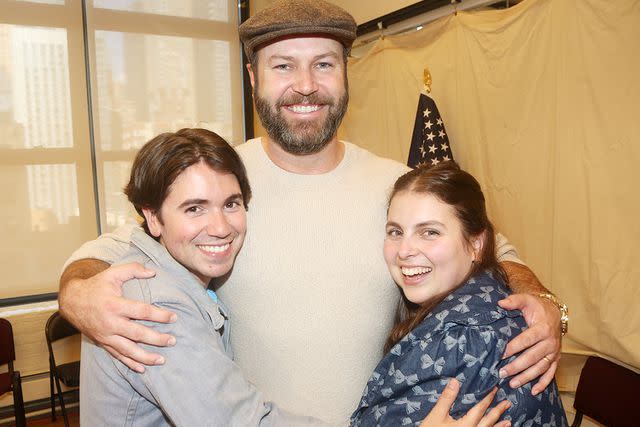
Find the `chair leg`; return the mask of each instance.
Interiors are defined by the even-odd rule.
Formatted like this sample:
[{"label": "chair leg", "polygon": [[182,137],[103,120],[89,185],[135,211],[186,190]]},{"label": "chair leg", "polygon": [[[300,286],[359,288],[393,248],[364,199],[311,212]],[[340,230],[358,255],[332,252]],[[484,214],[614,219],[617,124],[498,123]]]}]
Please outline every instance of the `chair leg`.
[{"label": "chair leg", "polygon": [[59,379],[57,373],[54,374],[57,389],[58,393],[58,399],[61,407],[61,411],[63,416],[64,422],[65,427],[69,427],[69,423],[65,408],[63,395],[62,392]]},{"label": "chair leg", "polygon": [[55,399],[53,371],[54,368],[50,366],[50,393],[51,411],[51,415],[52,421],[56,421],[56,410]]},{"label": "chair leg", "polygon": [[19,372],[14,372],[12,388],[13,388],[14,411],[15,415],[16,427],[26,427],[26,419],[25,412],[24,403],[21,384],[21,378]]},{"label": "chair leg", "polygon": [[576,411],[576,416],[575,414],[574,420],[571,426],[572,427],[580,427],[582,421],[583,415],[580,411]]}]

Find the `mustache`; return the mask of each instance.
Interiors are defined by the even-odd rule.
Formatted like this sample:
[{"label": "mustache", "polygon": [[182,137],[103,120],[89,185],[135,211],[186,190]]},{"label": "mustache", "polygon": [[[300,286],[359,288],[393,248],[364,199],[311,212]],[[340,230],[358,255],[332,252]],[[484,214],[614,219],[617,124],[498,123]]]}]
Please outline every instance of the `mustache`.
[{"label": "mustache", "polygon": [[292,94],[285,95],[280,99],[276,102],[276,107],[280,108],[288,105],[301,104],[310,104],[325,105],[334,106],[334,100],[330,97],[315,93],[310,95]]}]

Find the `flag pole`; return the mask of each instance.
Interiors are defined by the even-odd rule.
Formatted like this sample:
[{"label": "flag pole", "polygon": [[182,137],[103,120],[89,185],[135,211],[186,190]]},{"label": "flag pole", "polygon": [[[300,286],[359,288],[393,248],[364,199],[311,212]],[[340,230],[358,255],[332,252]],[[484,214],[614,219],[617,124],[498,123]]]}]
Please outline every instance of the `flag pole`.
[{"label": "flag pole", "polygon": [[431,74],[428,68],[424,68],[423,73],[423,83],[424,89],[427,94],[431,94],[431,89],[432,79]]}]

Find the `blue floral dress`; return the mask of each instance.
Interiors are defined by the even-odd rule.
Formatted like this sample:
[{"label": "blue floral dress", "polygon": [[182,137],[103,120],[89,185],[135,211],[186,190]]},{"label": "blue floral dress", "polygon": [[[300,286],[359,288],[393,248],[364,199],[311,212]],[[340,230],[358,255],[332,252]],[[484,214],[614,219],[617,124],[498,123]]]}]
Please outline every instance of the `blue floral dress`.
[{"label": "blue floral dress", "polygon": [[367,383],[358,407],[351,417],[351,426],[418,426],[433,407],[450,378],[456,378],[461,384],[460,392],[450,412],[453,418],[459,418],[497,386],[498,393],[492,406],[507,398],[513,405],[501,417],[512,421],[512,426],[566,426],[567,422],[555,381],[535,397],[531,395],[532,382],[513,390],[508,384],[508,379],[499,379],[498,371],[516,356],[501,361],[507,342],[526,328],[526,323],[520,311],[508,311],[498,307],[497,302],[511,293],[506,286],[486,271],[472,278],[442,301],[417,327],[404,337],[384,356]]}]

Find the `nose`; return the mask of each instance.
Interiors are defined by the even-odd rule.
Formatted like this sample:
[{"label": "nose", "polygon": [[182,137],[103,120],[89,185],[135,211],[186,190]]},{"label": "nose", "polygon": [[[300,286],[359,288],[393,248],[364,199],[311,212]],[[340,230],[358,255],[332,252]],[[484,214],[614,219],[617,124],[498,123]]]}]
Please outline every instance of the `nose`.
[{"label": "nose", "polygon": [[209,215],[207,226],[206,230],[208,235],[213,236],[219,238],[224,238],[228,236],[232,233],[232,228],[227,219],[226,215],[220,210],[213,210]]},{"label": "nose", "polygon": [[302,95],[306,96],[310,95],[314,93],[318,90],[318,85],[312,69],[308,68],[301,68],[297,70],[296,78],[292,89],[296,92]]},{"label": "nose", "polygon": [[404,238],[399,242],[398,253],[398,257],[401,259],[406,259],[410,258],[415,255],[416,255],[417,251],[413,242],[411,238]]}]

